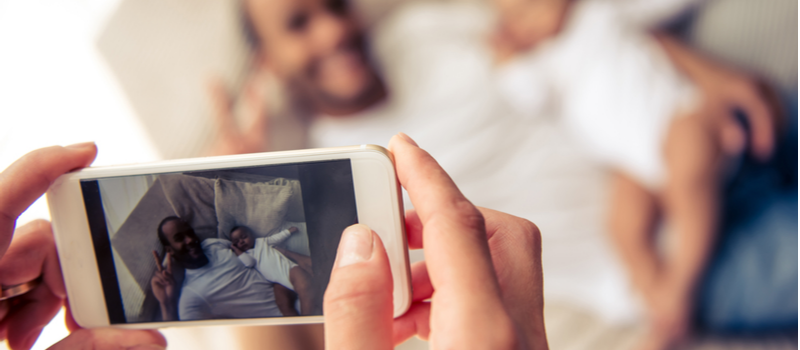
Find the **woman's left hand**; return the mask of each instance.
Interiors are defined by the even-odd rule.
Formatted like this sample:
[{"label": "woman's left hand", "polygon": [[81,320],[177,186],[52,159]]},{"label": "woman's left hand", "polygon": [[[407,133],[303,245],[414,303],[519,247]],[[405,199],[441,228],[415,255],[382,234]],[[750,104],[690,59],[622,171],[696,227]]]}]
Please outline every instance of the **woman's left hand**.
[{"label": "woman's left hand", "polygon": [[[7,340],[11,349],[29,349],[37,340],[42,330],[60,310],[67,297],[50,223],[44,220],[34,221],[15,230],[17,217],[46,191],[57,177],[67,172],[87,166],[95,159],[96,147],[92,142],[64,147],[55,146],[34,151],[21,158],[0,174],[0,285],[8,287],[36,280],[41,280],[32,290],[17,297],[0,301],[0,340]],[[157,349],[166,347],[166,341],[158,332],[109,329],[80,329],[68,311],[66,320],[72,334],[51,348],[58,349],[93,348],[98,349],[122,349],[142,345]]]}]

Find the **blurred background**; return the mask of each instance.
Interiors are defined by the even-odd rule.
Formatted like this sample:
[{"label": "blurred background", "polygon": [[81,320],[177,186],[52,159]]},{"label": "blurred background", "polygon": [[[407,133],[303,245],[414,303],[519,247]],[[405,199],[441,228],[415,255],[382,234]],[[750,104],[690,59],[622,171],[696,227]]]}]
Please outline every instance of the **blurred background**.
[{"label": "blurred background", "polygon": [[[359,0],[349,5],[367,34],[370,61],[379,68],[390,97],[345,122],[337,119],[315,99],[295,99],[296,91],[274,74],[261,72],[257,49],[244,29],[242,3],[235,0],[0,0],[0,135],[0,167],[4,168],[24,154],[39,147],[95,141],[100,149],[95,165],[123,164],[215,154],[366,143],[386,144],[390,135],[404,130],[437,157],[474,202],[531,219],[543,229],[546,309],[544,316],[552,349],[636,349],[649,334],[648,311],[602,225],[607,212],[609,170],[581,149],[550,110],[545,118],[519,118],[513,108],[497,107],[497,96],[486,88],[494,80],[491,35],[496,3],[485,0]],[[644,15],[658,11],[662,17],[632,30],[662,30],[710,60],[749,77],[757,77],[773,88],[786,117],[778,143],[787,150],[765,167],[795,169],[787,188],[793,223],[769,216],[769,230],[783,234],[771,241],[790,245],[767,263],[743,264],[759,276],[771,274],[775,293],[744,295],[749,299],[770,298],[784,309],[762,308],[756,323],[741,322],[731,327],[693,327],[683,349],[797,349],[797,67],[797,2],[792,0],[608,1],[625,9],[656,8],[660,11],[635,10]],[[215,327],[163,330],[174,349],[259,348],[321,348],[321,326],[262,328]],[[225,118],[244,129],[265,118],[269,127],[254,134],[258,145],[247,147],[223,141],[218,129]],[[67,335],[61,314],[45,329],[34,349],[45,349]],[[24,213],[19,223],[49,216],[43,198]],[[741,187],[764,182],[732,174],[726,183]],[[427,349],[427,343],[412,338],[398,349]],[[522,85],[520,95],[548,96],[540,90]],[[760,199],[778,190],[750,186]],[[506,181],[517,188],[497,189],[497,183]],[[440,115],[432,126],[418,121]],[[421,252],[412,252],[413,259],[422,260]],[[741,261],[734,250],[729,260]],[[250,94],[255,79],[258,93]],[[532,16],[529,22],[546,21]],[[761,244],[743,240],[750,246]]]}]

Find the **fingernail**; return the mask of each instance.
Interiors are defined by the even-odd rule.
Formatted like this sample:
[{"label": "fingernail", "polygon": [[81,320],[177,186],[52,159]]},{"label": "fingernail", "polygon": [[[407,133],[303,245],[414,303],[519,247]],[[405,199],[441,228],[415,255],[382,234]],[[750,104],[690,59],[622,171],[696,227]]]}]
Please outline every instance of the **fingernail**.
[{"label": "fingernail", "polygon": [[166,347],[154,344],[142,344],[126,348],[126,350],[166,350]]},{"label": "fingernail", "polygon": [[409,143],[417,147],[419,147],[417,143],[407,135],[401,132],[400,131],[397,135],[402,139],[408,143]]},{"label": "fingernail", "polygon": [[94,148],[96,143],[92,142],[84,142],[82,143],[78,143],[66,146],[64,147],[66,148],[80,150],[78,149],[83,149]]},{"label": "fingernail", "polygon": [[346,228],[342,235],[339,252],[340,255],[338,261],[337,266],[342,267],[371,259],[373,247],[373,239],[371,229],[365,225],[361,224],[357,224]]}]

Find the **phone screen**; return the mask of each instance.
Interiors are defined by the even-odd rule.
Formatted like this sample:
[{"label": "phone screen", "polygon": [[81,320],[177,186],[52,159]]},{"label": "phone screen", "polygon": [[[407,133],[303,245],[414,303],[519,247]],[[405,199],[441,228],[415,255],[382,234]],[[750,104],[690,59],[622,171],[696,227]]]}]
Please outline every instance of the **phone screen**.
[{"label": "phone screen", "polygon": [[328,282],[342,230],[358,221],[350,159],[336,160],[185,172],[97,178],[81,180],[81,187],[109,318],[111,324],[241,318],[257,318],[322,314],[322,298]]}]

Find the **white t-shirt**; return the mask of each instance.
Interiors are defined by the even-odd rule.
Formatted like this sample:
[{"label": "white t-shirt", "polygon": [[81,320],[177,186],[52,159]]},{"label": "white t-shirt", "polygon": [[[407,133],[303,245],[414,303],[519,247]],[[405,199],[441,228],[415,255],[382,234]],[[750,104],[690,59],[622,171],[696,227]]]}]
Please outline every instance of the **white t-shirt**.
[{"label": "white t-shirt", "polygon": [[231,249],[229,241],[220,239],[206,239],[200,243],[209,262],[206,266],[195,269],[186,269],[185,277],[181,291],[179,303],[179,319],[184,320],[197,320],[217,318],[253,318],[283,316],[275,303],[272,284],[265,279],[260,273],[243,265]]}]

